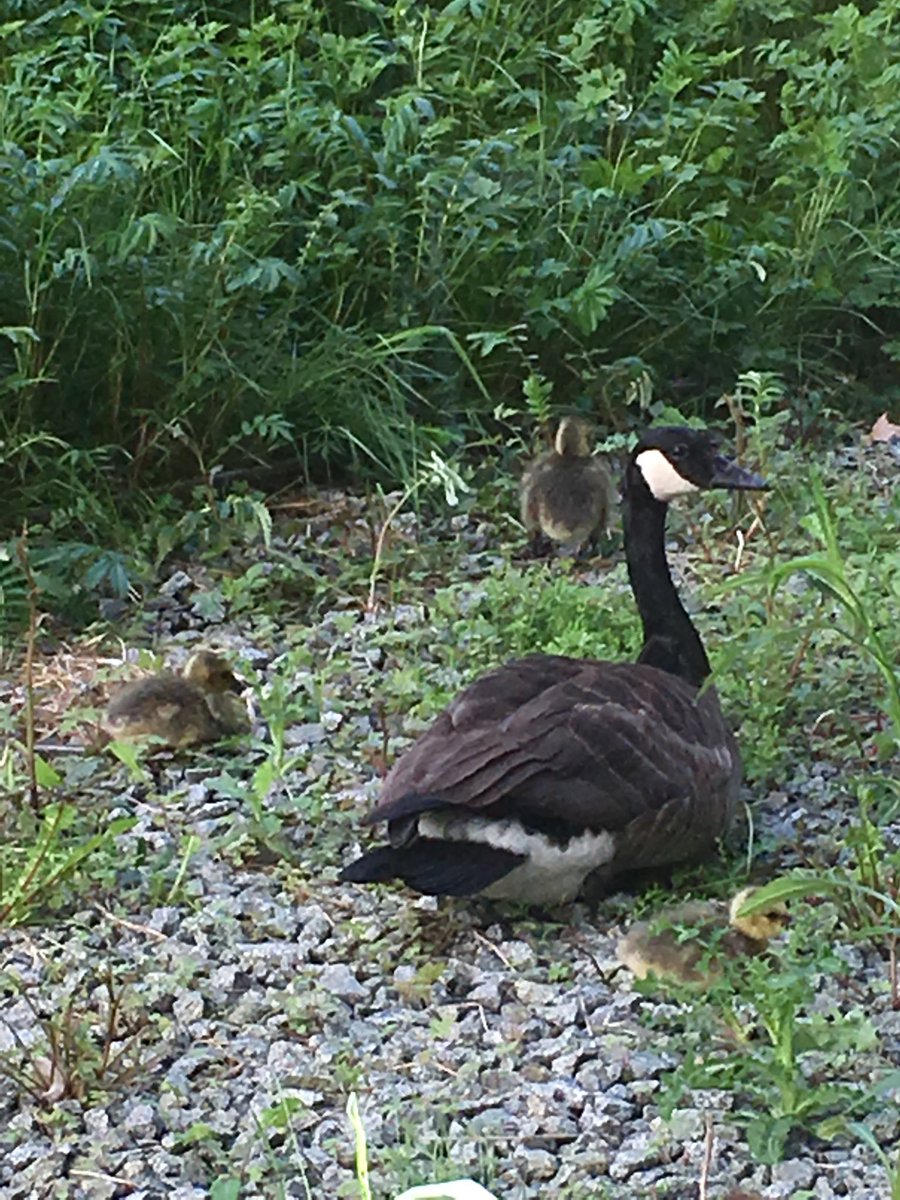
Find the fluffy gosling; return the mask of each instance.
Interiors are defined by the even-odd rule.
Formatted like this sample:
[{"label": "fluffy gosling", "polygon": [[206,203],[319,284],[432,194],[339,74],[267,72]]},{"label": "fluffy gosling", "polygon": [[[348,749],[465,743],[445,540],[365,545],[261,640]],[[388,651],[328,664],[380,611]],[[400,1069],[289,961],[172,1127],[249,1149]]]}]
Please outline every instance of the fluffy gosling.
[{"label": "fluffy gosling", "polygon": [[706,985],[722,977],[724,960],[758,956],[765,952],[768,942],[782,932],[789,922],[789,914],[784,902],[775,902],[746,916],[740,916],[741,909],[758,889],[750,887],[737,892],[726,910],[720,905],[704,902],[693,902],[662,911],[651,921],[635,925],[617,944],[617,957],[640,980],[650,975],[687,984]]},{"label": "fluffy gosling", "polygon": [[553,451],[535,460],[525,471],[521,485],[521,516],[533,550],[539,550],[542,536],[572,548],[580,548],[587,543],[593,545],[606,528],[610,494],[610,480],[605,467],[591,452],[590,426],[580,417],[568,416],[562,419],[557,430]]},{"label": "fluffy gosling", "polygon": [[218,740],[225,736],[247,732],[250,726],[246,710],[238,698],[241,688],[227,661],[216,652],[204,649],[196,652],[189,658],[181,674],[165,672],[125,685],[112,698],[101,721],[102,730],[113,739],[148,739],[175,749]]}]

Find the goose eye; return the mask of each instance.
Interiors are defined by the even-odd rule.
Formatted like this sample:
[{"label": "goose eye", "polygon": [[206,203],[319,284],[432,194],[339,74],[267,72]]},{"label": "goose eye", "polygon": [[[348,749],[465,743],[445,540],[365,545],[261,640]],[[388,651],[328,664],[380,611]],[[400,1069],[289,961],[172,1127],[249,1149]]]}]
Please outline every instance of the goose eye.
[{"label": "goose eye", "polygon": [[670,457],[677,460],[684,458],[687,454],[688,450],[687,446],[683,443],[679,443],[674,446],[670,452]]}]

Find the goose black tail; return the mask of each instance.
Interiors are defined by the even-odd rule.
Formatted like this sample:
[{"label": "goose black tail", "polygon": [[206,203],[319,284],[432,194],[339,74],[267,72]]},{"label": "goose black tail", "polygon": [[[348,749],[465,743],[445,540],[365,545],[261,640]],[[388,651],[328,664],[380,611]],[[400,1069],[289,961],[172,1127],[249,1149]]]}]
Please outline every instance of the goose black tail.
[{"label": "goose black tail", "polygon": [[408,846],[397,847],[383,846],[372,850],[343,869],[340,875],[341,881],[358,883],[377,882],[399,879],[418,892],[429,895],[469,896],[484,890],[525,861],[523,856],[482,843],[441,841],[422,839]]}]

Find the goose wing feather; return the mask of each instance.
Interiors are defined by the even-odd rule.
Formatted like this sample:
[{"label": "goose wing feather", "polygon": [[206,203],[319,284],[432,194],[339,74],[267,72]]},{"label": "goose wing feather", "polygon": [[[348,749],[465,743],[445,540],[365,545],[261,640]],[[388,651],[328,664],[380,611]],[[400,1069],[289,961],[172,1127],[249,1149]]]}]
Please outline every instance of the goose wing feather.
[{"label": "goose wing feather", "polygon": [[369,823],[398,820],[430,809],[459,806],[497,817],[513,815],[524,822],[551,823],[571,829],[627,830],[640,843],[654,830],[671,829],[678,839],[696,834],[699,821],[707,841],[721,830],[709,831],[705,797],[717,809],[740,768],[712,689],[698,700],[696,689],[679,679],[641,665],[583,661],[539,655],[508,664],[484,676],[467,688],[393,767],[386,780],[381,800],[367,819]]}]

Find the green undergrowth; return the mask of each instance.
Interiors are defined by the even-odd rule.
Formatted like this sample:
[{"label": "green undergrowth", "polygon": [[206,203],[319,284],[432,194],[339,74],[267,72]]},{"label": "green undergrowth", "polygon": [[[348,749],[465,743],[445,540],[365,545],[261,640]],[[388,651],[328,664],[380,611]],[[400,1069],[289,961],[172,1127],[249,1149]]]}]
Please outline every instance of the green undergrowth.
[{"label": "green undergrowth", "polygon": [[[847,962],[828,947],[831,940],[840,934],[841,920],[833,907],[811,909],[795,902],[790,935],[771,948],[771,958],[730,963],[723,979],[705,988],[702,1000],[692,990],[672,984],[662,988],[680,1004],[647,1011],[651,1026],[672,1036],[684,1058],[663,1080],[661,1109],[665,1116],[707,1090],[724,1091],[732,1097],[729,1119],[743,1129],[755,1161],[774,1164],[797,1152],[811,1134],[826,1142],[837,1138],[859,1140],[853,1124],[883,1112],[890,1093],[900,1084],[900,1074],[872,1067],[879,1038],[864,1009],[845,1008],[839,978],[847,974]],[[661,985],[645,984],[641,990],[659,990]]]},{"label": "green undergrowth", "polygon": [[768,7],[696,0],[673,9],[637,0],[618,6],[467,0],[435,6],[379,2],[228,6],[134,0],[114,10],[99,0],[44,5],[24,0],[9,11],[0,66],[0,475],[7,490],[6,521],[37,505],[87,521],[98,500],[123,510],[140,491],[273,457],[295,465],[298,476],[328,468],[406,481],[420,456],[496,426],[496,406],[521,407],[522,384],[623,426],[641,419],[638,382],[647,376],[698,412],[741,371],[756,364],[800,382],[790,414],[803,431],[819,427],[828,405],[883,406],[897,393],[891,366],[896,354],[897,98],[894,75],[900,37],[891,0],[827,7],[805,0]]}]

